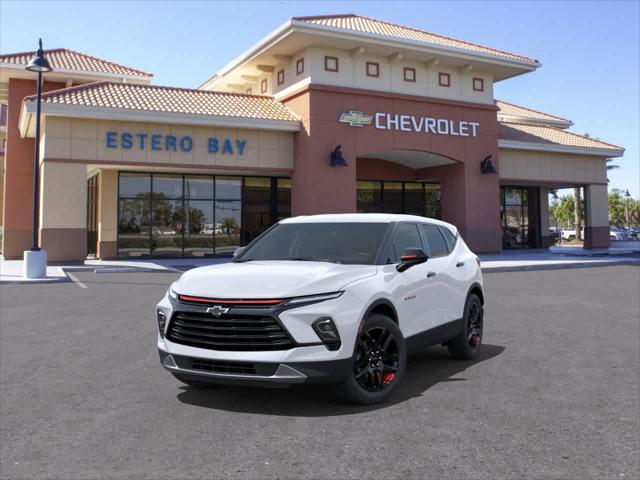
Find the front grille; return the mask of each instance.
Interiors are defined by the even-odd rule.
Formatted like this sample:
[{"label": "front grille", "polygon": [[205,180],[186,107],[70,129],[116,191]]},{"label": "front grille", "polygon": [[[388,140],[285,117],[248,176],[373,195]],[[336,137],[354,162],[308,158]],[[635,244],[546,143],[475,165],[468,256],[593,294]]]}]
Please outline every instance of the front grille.
[{"label": "front grille", "polygon": [[201,370],[218,373],[241,374],[256,374],[256,370],[255,365],[251,363],[230,362],[193,358],[191,364],[191,369]]},{"label": "front grille", "polygon": [[214,317],[210,314],[194,312],[179,312],[174,315],[166,335],[171,342],[207,349],[226,351],[257,351],[286,350],[294,347],[294,342],[275,317],[256,315],[230,315],[222,317]]}]

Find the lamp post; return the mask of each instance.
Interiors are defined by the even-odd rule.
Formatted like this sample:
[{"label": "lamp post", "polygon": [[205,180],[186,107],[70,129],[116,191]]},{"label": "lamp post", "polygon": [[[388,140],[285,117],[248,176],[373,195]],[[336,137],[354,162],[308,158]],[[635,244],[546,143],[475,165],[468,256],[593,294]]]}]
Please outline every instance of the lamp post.
[{"label": "lamp post", "polygon": [[41,118],[41,103],[42,75],[47,72],[51,72],[52,69],[44,54],[42,47],[42,41],[40,38],[38,51],[25,69],[32,72],[37,72],[37,89],[36,124],[34,152],[33,202],[33,240],[31,250],[24,251],[24,268],[23,273],[25,278],[46,278],[47,252],[40,249],[38,232],[39,228],[39,188],[40,184],[39,173],[40,126]]},{"label": "lamp post", "polygon": [[629,190],[627,189],[624,195],[625,197],[625,218],[627,225],[627,226],[630,230],[630,226],[629,205],[629,199],[631,195],[630,194]]}]

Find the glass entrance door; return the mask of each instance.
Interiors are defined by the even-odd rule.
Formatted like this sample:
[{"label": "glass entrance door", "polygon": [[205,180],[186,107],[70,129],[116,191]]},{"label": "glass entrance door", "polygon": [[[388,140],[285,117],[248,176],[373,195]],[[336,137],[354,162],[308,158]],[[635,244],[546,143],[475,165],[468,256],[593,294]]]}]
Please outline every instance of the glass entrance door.
[{"label": "glass entrance door", "polygon": [[98,228],[97,230],[98,223],[97,217],[98,215],[98,175],[95,175],[87,180],[87,256],[97,256]]},{"label": "glass entrance door", "polygon": [[507,249],[512,248],[536,248],[540,246],[538,227],[539,222],[538,207],[538,189],[534,187],[514,187],[506,186],[501,188],[501,221],[503,232],[503,248]]}]

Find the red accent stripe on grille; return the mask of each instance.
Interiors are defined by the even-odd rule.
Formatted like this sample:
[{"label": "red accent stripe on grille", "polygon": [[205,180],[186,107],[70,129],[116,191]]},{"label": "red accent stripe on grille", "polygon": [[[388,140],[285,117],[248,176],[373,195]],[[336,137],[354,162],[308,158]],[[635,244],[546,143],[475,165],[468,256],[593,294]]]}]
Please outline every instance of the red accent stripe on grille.
[{"label": "red accent stripe on grille", "polygon": [[251,305],[274,305],[283,302],[283,299],[263,299],[265,300],[257,299],[240,300],[222,299],[214,299],[210,298],[196,297],[184,295],[179,295],[180,301],[195,302],[216,304]]}]

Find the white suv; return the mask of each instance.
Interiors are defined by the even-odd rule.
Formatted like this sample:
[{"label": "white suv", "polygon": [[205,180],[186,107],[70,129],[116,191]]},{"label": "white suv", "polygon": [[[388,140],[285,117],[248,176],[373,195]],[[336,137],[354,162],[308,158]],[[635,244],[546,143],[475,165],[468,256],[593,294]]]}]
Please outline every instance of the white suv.
[{"label": "white suv", "polygon": [[338,384],[347,400],[367,404],[385,401],[398,387],[405,373],[407,352],[441,343],[456,357],[469,360],[477,355],[482,341],[484,296],[479,258],[469,250],[454,226],[440,221],[409,215],[366,214],[339,214],[291,218],[274,225],[240,252],[230,263],[197,268],[184,273],[171,287],[157,307],[158,345],[162,365],[184,383],[200,387],[214,383],[289,384],[316,381]]}]

